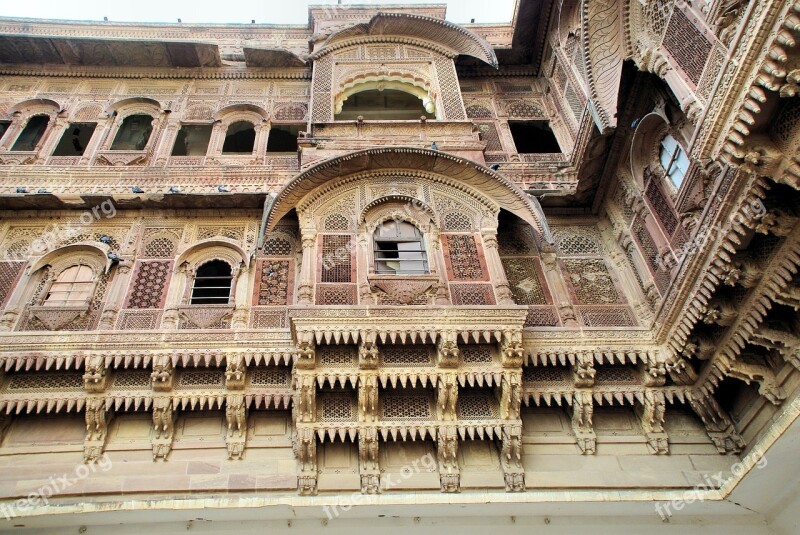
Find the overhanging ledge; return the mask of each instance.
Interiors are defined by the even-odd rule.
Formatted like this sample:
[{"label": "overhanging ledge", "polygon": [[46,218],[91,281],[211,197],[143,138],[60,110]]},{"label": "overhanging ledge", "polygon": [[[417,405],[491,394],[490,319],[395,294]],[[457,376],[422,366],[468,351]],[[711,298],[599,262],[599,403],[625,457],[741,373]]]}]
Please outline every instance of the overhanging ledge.
[{"label": "overhanging ledge", "polygon": [[362,150],[327,160],[313,166],[292,179],[278,194],[266,217],[266,232],[270,232],[278,222],[302,201],[311,192],[329,182],[365,172],[387,170],[408,171],[441,176],[473,188],[493,201],[501,208],[514,214],[531,225],[536,229],[540,245],[551,244],[552,239],[542,211],[523,190],[507,178],[476,162],[439,151],[409,147],[387,147]]}]

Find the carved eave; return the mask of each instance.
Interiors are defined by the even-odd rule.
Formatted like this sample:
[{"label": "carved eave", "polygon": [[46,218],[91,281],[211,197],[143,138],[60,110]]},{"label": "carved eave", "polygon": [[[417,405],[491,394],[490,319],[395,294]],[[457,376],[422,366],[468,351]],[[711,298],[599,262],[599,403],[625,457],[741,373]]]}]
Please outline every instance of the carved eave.
[{"label": "carved eave", "polygon": [[503,341],[503,333],[508,331],[521,332],[527,313],[526,307],[517,306],[497,307],[406,307],[399,309],[392,307],[374,307],[356,306],[344,309],[339,307],[317,307],[295,306],[289,312],[296,339],[314,341],[318,344],[327,343],[347,344],[378,339],[382,343],[435,343],[442,332],[453,332],[462,343],[499,343]]},{"label": "carved eave", "polygon": [[624,52],[623,39],[624,30],[621,3],[611,0],[583,0],[581,21],[583,32],[584,56],[590,94],[590,111],[601,134],[605,134],[617,126],[617,101],[620,87]]},{"label": "carved eave", "polygon": [[[208,193],[161,193],[127,194],[123,193],[108,195],[97,194],[41,193],[17,194],[0,194],[0,202],[5,210],[61,210],[86,208],[90,209],[108,201],[119,209],[139,209],[143,208],[164,209],[248,209],[261,208],[267,193],[226,193],[210,192]],[[130,184],[135,183],[136,179],[130,176]]]},{"label": "carved eave", "polygon": [[326,160],[308,169],[286,184],[276,198],[268,214],[266,231],[270,232],[283,217],[302,203],[304,198],[318,188],[332,181],[362,173],[386,170],[407,170],[420,177],[431,175],[443,177],[457,187],[461,185],[472,187],[502,208],[513,213],[536,228],[540,245],[552,243],[547,237],[549,233],[546,221],[542,221],[543,215],[527,194],[506,177],[476,162],[438,151],[409,147],[371,148]]},{"label": "carved eave", "polygon": [[459,25],[425,16],[403,13],[387,13],[379,12],[367,23],[358,24],[330,35],[311,57],[315,59],[333,50],[361,42],[366,38],[376,37],[381,38],[392,37],[408,38],[420,40],[420,44],[428,42],[450,51],[451,56],[461,55],[472,56],[494,67],[498,67],[498,61],[492,46],[483,38]]},{"label": "carved eave", "polygon": [[77,38],[22,35],[0,35],[0,63],[11,64],[44,64],[88,66],[176,67],[183,68],[200,67],[217,67],[222,66],[218,46],[214,44],[149,40]]},{"label": "carved eave", "polygon": [[249,48],[245,47],[243,50],[247,67],[276,68],[303,67],[307,65],[304,59],[290,51],[283,49]]},{"label": "carved eave", "polygon": [[[437,429],[446,424],[451,427],[455,427],[461,439],[487,439],[492,440],[501,438],[503,427],[508,425],[511,421],[498,419],[494,420],[460,421],[458,423],[434,421],[421,422],[384,422],[364,424],[353,422],[317,423],[312,425],[320,441],[345,441],[345,439],[355,442],[359,434],[368,429],[376,429],[384,441],[411,441],[428,439],[437,440]],[[299,427],[304,427],[301,423]]]}]

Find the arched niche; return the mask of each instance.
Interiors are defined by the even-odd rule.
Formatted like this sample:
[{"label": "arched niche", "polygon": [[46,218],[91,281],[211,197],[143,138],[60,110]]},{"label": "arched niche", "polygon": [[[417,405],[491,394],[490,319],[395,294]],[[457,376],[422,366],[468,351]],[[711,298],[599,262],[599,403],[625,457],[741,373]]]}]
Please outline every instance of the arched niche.
[{"label": "arched niche", "polygon": [[99,242],[80,242],[64,246],[49,252],[45,254],[31,264],[29,270],[31,275],[49,265],[54,272],[58,273],[69,266],[77,264],[88,264],[98,276],[102,273],[108,273],[112,265],[112,261],[107,257],[110,250],[108,246]]}]

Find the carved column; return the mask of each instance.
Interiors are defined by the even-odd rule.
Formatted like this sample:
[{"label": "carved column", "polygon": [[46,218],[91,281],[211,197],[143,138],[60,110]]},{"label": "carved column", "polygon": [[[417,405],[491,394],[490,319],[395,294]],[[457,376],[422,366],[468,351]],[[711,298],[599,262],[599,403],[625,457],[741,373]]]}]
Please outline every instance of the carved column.
[{"label": "carved column", "polygon": [[18,320],[20,315],[25,307],[26,301],[30,299],[33,291],[35,274],[27,274],[27,269],[23,268],[23,273],[15,287],[13,289],[6,303],[5,309],[0,317],[0,331],[12,331]]},{"label": "carved column", "polygon": [[493,282],[498,300],[498,304],[503,305],[514,305],[513,296],[499,254],[496,229],[487,229],[482,231],[482,235],[486,262],[491,278]]},{"label": "carved column", "polygon": [[249,323],[250,306],[249,291],[249,278],[250,270],[246,264],[242,264],[239,268],[234,269],[232,273],[233,277],[231,291],[231,295],[232,303],[235,307],[231,326],[235,329],[247,328]]},{"label": "carved column", "polygon": [[312,229],[304,228],[302,232],[302,242],[303,254],[300,275],[300,280],[298,286],[298,304],[303,305],[309,305],[313,304],[314,276],[314,254],[316,247],[316,231]]},{"label": "carved column", "polygon": [[107,294],[105,305],[98,328],[100,330],[110,330],[114,329],[118,314],[124,303],[125,297],[125,293],[130,281],[132,270],[132,261],[125,260],[113,268],[114,272]]},{"label": "carved column", "polygon": [[45,131],[40,140],[39,144],[37,161],[41,163],[45,162],[47,158],[51,155],[70,123],[66,117],[58,117],[51,118]]},{"label": "carved column", "polygon": [[294,421],[297,423],[311,423],[315,421],[316,411],[316,379],[314,373],[302,372],[295,370],[293,390],[293,405]]},{"label": "carved column", "polygon": [[13,114],[11,122],[0,141],[0,152],[8,151],[14,140],[15,141],[19,134],[27,123],[27,118],[23,119],[22,113],[18,111]]},{"label": "carved column", "polygon": [[436,229],[431,228],[429,241],[430,259],[433,259],[433,264],[430,266],[431,274],[437,274],[439,278],[438,287],[436,290],[435,305],[446,305],[451,303],[448,296],[447,270],[446,270],[442,247],[441,246],[441,238],[439,233]]},{"label": "carved column", "polygon": [[88,164],[95,154],[103,145],[114,122],[114,116],[107,116],[103,121],[98,121],[97,126],[82,155],[79,161],[80,165]]},{"label": "carved column", "polygon": [[256,135],[254,143],[254,163],[259,164],[263,164],[265,160],[266,150],[269,134],[271,127],[271,122],[266,120],[260,124],[255,126]]},{"label": "carved column", "polygon": [[368,234],[365,227],[361,224],[356,239],[356,271],[358,275],[357,279],[359,282],[359,304],[366,305],[377,304],[376,300],[372,293],[368,277],[363,274],[374,275],[374,265],[369,265],[369,260],[368,249],[373,241]]},{"label": "carved column", "polygon": [[381,492],[381,476],[379,462],[379,445],[377,429],[369,427],[359,430],[359,470],[361,482],[361,492],[365,494],[377,494]]},{"label": "carved column", "polygon": [[442,492],[453,493],[460,491],[460,470],[457,457],[458,443],[458,436],[456,426],[444,426],[439,428],[437,439],[437,453],[441,490]]},{"label": "carved column", "polygon": [[520,420],[521,402],[522,376],[521,372],[504,371],[501,385],[501,402],[500,404],[501,418],[509,420]]},{"label": "carved column", "polygon": [[378,378],[377,373],[370,373],[366,374],[361,374],[359,378],[358,395],[358,418],[360,422],[365,422],[369,423],[377,421],[378,417]]},{"label": "carved column", "polygon": [[161,166],[166,165],[173,149],[181,123],[179,118],[170,115],[166,121],[163,133],[158,141],[158,145],[154,152],[154,164]]}]

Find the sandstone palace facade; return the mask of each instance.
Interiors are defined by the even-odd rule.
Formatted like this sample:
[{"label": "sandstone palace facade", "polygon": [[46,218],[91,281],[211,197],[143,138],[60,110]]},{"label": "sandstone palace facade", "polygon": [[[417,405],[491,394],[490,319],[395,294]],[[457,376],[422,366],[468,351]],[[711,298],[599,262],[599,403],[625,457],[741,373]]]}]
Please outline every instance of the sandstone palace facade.
[{"label": "sandstone palace facade", "polygon": [[[793,0],[519,0],[510,24],[450,24],[443,5],[316,6],[304,25],[133,24],[0,18],[0,529],[61,527],[142,522],[190,522],[220,518],[314,519],[347,523],[343,510],[381,523],[383,516],[418,517],[466,515],[469,503],[484,517],[535,517],[557,502],[597,515],[637,514],[642,526],[710,514],[729,524],[729,533],[776,533],[787,494],[796,496],[798,465],[780,452],[797,444],[800,378],[800,2]],[[771,503],[737,507],[736,493],[763,482],[769,472]],[[677,509],[674,499],[695,488],[699,503]],[[652,507],[660,501],[674,505],[666,516]],[[44,488],[69,473],[71,484]]]}]

